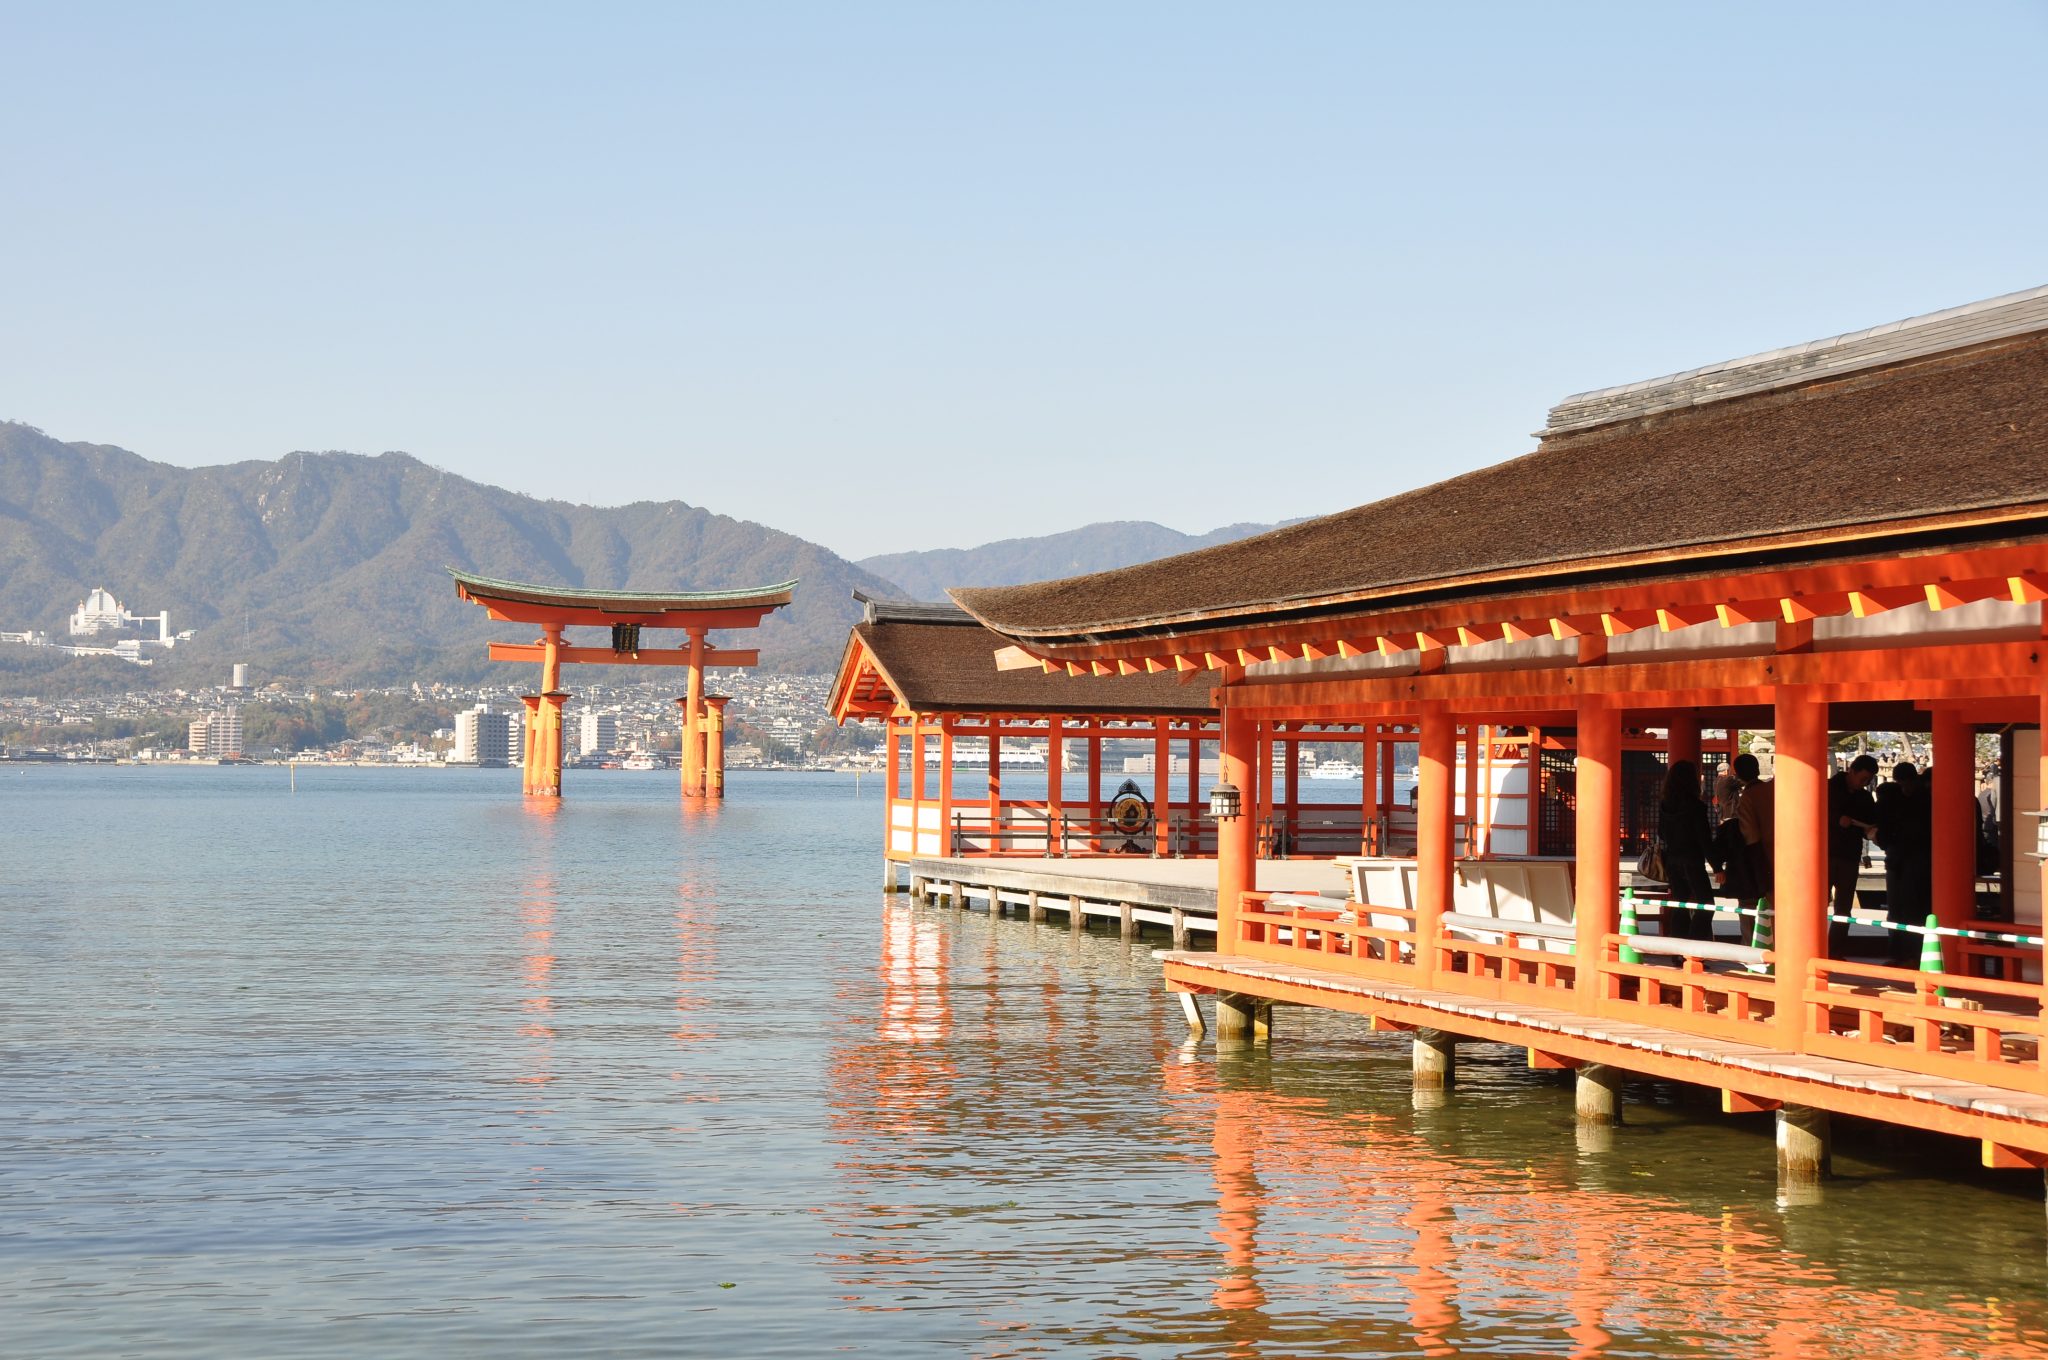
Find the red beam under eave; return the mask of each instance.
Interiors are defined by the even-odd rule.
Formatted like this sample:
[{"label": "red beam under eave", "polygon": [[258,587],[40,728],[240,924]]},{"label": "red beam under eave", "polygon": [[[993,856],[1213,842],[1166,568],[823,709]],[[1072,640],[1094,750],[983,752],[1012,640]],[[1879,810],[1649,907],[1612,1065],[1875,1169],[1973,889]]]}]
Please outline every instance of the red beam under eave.
[{"label": "red beam under eave", "polygon": [[[688,666],[691,660],[690,650],[643,648],[631,653],[618,653],[605,646],[563,646],[558,649],[558,660],[565,665],[574,663],[665,666]],[[754,649],[706,649],[701,660],[706,667],[753,667],[759,665],[759,651]],[[544,662],[545,645],[492,642],[489,646],[489,660]]]},{"label": "red beam under eave", "polygon": [[[1488,638],[1497,632],[1511,641],[1553,634],[1553,618],[1582,631],[1603,632],[1602,615],[1632,626],[1676,627],[1717,618],[1725,605],[1731,625],[1753,613],[1758,620],[1783,618],[1783,600],[1799,600],[1802,613],[1840,604],[1854,614],[1924,601],[1928,584],[1944,581],[1969,587],[1970,598],[2010,597],[2042,589],[2041,544],[1944,552],[1753,573],[1696,576],[1634,585],[1551,592],[1532,590],[1462,603],[1371,613],[1371,601],[1359,601],[1354,610],[1328,619],[1248,626],[1210,632],[1183,631],[1171,641],[1179,652],[1210,651],[1228,659],[1241,650],[1335,644],[1344,656],[1372,650],[1368,637],[1462,628]],[[1035,654],[1067,660],[1164,657],[1165,640],[1137,640],[1097,645],[1036,645]],[[2003,581],[2003,591],[1979,588]]]},{"label": "red beam under eave", "polygon": [[[1645,663],[1399,676],[1260,681],[1222,689],[1222,706],[1259,709],[1369,703],[1525,701],[1565,702],[1600,695],[1631,699],[1707,692],[1756,694],[1763,686],[1810,685],[1836,688],[1828,697],[1840,701],[1993,696],[2031,692],[2025,687],[2038,684],[2041,642],[2015,642],[1663,661]],[[1951,686],[1967,687],[1968,694],[1942,695]]]}]

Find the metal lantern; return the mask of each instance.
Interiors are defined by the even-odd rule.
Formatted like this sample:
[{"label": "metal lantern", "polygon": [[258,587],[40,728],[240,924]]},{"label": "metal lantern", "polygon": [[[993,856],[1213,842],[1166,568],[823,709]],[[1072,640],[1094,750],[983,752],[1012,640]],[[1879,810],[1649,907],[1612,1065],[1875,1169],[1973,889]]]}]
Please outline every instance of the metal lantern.
[{"label": "metal lantern", "polygon": [[1241,813],[1241,793],[1235,786],[1226,781],[1213,786],[1209,794],[1210,814],[1215,821],[1224,822],[1235,820]]},{"label": "metal lantern", "polygon": [[2033,818],[2036,824],[2035,847],[2031,854],[2033,858],[2048,861],[2048,809],[2023,812],[2020,815]]}]

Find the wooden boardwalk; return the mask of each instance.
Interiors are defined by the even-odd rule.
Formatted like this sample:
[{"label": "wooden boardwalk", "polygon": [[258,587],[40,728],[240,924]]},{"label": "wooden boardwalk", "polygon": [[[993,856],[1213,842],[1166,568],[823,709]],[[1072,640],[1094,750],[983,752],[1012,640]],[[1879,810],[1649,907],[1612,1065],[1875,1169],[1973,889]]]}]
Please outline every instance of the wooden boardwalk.
[{"label": "wooden boardwalk", "polygon": [[[993,911],[1020,906],[1038,919],[1049,910],[1079,927],[1091,919],[1114,922],[1131,934],[1137,925],[1153,925],[1171,931],[1178,945],[1195,935],[1216,935],[1215,861],[1134,858],[1032,859],[971,857],[930,857],[910,860],[903,868],[913,892],[925,897],[950,896],[956,884],[963,900],[979,899]],[[1258,865],[1259,887],[1271,891],[1342,893],[1349,879],[1336,864],[1319,860],[1267,860]]]},{"label": "wooden boardwalk", "polygon": [[1983,1139],[1987,1166],[2048,1156],[2048,1097],[1880,1066],[1794,1053],[1535,1005],[1485,999],[1291,964],[1188,951],[1161,951],[1168,983],[1177,991],[1227,994],[1369,1015],[1381,1028],[1438,1030],[1464,1038],[1527,1047],[1534,1066],[1595,1064],[1722,1089],[1729,1109],[1740,1111],[1794,1104]]}]

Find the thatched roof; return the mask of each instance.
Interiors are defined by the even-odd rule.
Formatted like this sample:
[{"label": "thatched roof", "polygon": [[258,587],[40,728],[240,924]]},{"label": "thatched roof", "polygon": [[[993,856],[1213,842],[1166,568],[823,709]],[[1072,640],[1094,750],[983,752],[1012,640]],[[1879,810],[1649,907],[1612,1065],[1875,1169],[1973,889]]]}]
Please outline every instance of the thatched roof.
[{"label": "thatched roof", "polygon": [[1181,676],[1171,672],[1077,679],[1038,668],[999,670],[995,654],[1009,643],[952,606],[899,606],[869,601],[867,620],[854,625],[834,688],[834,706],[845,713],[845,699],[861,678],[853,672],[870,666],[898,701],[919,713],[1093,714],[1107,716],[1200,716],[1214,713],[1210,696],[1218,677],[1212,673]]},{"label": "thatched roof", "polygon": [[1933,353],[1915,352],[1913,322],[1892,329],[1891,350],[1864,345],[1856,364],[1830,368],[1826,349],[1800,348],[1805,358],[1789,367],[1776,351],[1777,380],[1746,384],[1740,365],[1715,366],[1714,382],[1738,394],[1710,401],[1692,374],[1621,390],[1638,413],[1585,428],[1595,393],[1572,399],[1569,423],[1530,454],[1421,489],[1237,542],[1115,571],[1025,586],[955,590],[953,596],[979,619],[1006,636],[1049,644],[1225,626],[1235,621],[1455,602],[1559,581],[1634,581],[1770,562],[1789,566],[1934,543],[2048,538],[2048,290],[2037,290],[1998,316],[2008,334]]}]

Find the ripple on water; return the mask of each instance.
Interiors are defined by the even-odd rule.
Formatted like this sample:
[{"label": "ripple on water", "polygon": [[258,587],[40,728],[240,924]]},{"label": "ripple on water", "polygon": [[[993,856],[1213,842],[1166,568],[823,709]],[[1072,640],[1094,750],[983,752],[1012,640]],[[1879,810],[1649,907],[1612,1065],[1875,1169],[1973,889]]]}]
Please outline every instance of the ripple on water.
[{"label": "ripple on water", "polygon": [[100,871],[0,878],[13,967],[0,1018],[0,1292],[9,1354],[519,1354],[1372,1355],[1985,1355],[2026,1351],[2044,1338],[2040,1187],[1963,1171],[1954,1146],[1866,1131],[1843,1138],[1840,1178],[1810,1204],[1779,1202],[1765,1122],[1725,1118],[1676,1087],[1632,1087],[1629,1124],[1599,1147],[1575,1139],[1568,1086],[1507,1050],[1467,1049],[1453,1098],[1417,1105],[1402,1043],[1339,1018],[1284,1011],[1272,1051],[1190,1047],[1148,950],[1099,936],[886,902],[873,891],[879,805],[834,777],[740,777],[716,816],[679,816],[668,780],[591,774],[553,816],[522,806],[509,773],[302,771],[293,796],[275,770],[4,772],[0,796],[14,866],[72,864],[83,828],[115,828],[124,851]]}]

